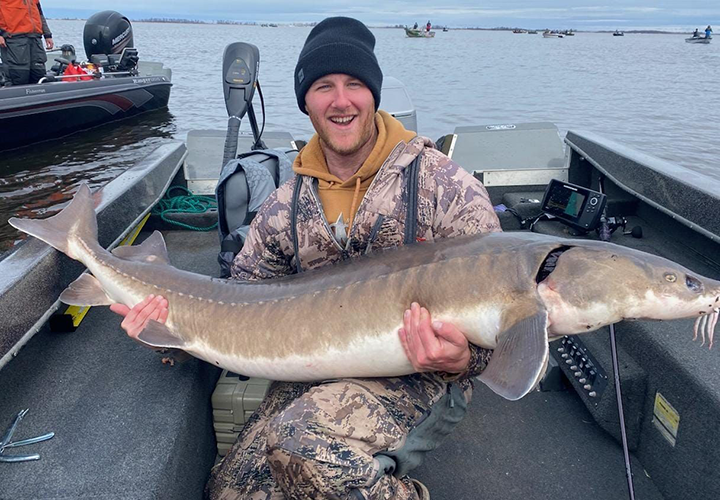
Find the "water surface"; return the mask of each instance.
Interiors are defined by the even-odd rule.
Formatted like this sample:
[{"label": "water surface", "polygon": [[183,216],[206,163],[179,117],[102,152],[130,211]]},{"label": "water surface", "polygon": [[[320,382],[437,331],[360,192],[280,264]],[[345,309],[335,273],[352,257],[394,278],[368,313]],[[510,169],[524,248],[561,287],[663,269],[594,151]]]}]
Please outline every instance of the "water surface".
[{"label": "water surface", "polygon": [[[404,81],[417,110],[419,132],[433,139],[454,131],[455,126],[546,121],[555,123],[563,134],[569,129],[592,131],[658,157],[720,178],[720,126],[716,117],[720,99],[716,86],[720,59],[720,41],[706,45],[684,43],[683,35],[631,35],[616,38],[608,34],[582,33],[561,39],[544,39],[541,35],[455,30],[437,33],[435,39],[408,39],[400,29],[375,29],[376,53],[385,74]],[[173,70],[173,88],[168,109],[0,155],[0,251],[7,248],[18,235],[5,221],[13,215],[29,216],[57,210],[73,194],[80,182],[89,182],[93,188],[106,183],[167,139],[184,139],[189,130],[227,126],[220,75],[223,48],[234,41],[246,41],[259,46],[261,57],[260,80],[266,102],[266,130],[287,131],[304,140],[312,134],[310,120],[297,109],[292,76],[297,57],[310,28],[292,27],[268,28],[249,26],[134,23],[135,43],[142,59],[162,61]],[[56,44],[73,43],[82,59],[82,21],[50,21]]]}]

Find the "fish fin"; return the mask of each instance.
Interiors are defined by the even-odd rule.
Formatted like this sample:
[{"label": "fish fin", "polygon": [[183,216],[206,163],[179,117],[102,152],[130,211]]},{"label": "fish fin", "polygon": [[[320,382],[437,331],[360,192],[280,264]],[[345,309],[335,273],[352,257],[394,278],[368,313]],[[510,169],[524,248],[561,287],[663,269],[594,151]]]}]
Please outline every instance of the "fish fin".
[{"label": "fish fin", "polygon": [[156,230],[146,239],[141,244],[134,246],[119,246],[111,251],[116,257],[127,260],[148,263],[169,265],[170,263],[166,245],[162,233]]},{"label": "fish fin", "polygon": [[83,274],[70,284],[67,289],[62,292],[59,299],[64,303],[69,305],[84,306],[94,306],[109,305],[116,302],[107,296],[98,279],[89,274]]},{"label": "fish fin", "polygon": [[177,349],[183,350],[186,346],[185,341],[170,330],[166,325],[156,321],[150,320],[138,336],[138,340],[152,347],[160,348]]},{"label": "fish fin", "polygon": [[85,184],[81,184],[73,199],[64,209],[54,216],[44,219],[28,219],[12,218],[8,220],[9,224],[17,229],[35,237],[73,258],[78,258],[70,252],[69,238],[74,236],[86,241],[97,241],[97,221],[94,209],[94,202],[89,187]]},{"label": "fish fin", "polygon": [[498,343],[486,368],[478,378],[497,394],[509,400],[518,400],[527,394],[535,387],[546,370],[549,356],[548,337],[548,312],[543,309],[536,314],[520,321],[504,332],[499,336]]}]

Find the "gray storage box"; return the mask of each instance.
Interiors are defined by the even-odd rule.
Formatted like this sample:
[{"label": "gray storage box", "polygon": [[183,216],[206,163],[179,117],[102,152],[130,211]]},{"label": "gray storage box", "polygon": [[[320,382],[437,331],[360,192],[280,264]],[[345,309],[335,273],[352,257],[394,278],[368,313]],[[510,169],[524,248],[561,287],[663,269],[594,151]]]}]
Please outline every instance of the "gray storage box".
[{"label": "gray storage box", "polygon": [[556,126],[551,123],[528,123],[524,124],[503,124],[457,127],[454,133],[446,137],[443,149],[454,161],[478,177],[487,187],[502,186],[524,186],[525,190],[533,186],[545,186],[553,177],[566,182],[568,170],[563,145]]},{"label": "gray storage box", "polygon": [[268,390],[270,384],[269,380],[253,378],[247,379],[234,373],[223,370],[212,396],[213,416],[213,424],[216,436],[218,452],[219,456],[224,456],[232,446],[247,421],[263,400]]}]

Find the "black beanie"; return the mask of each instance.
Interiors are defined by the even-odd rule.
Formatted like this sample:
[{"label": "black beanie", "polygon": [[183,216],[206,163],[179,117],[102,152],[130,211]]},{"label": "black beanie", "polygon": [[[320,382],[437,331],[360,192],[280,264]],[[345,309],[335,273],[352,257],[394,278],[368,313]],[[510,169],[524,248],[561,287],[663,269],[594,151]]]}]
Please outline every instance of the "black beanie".
[{"label": "black beanie", "polygon": [[305,96],[310,87],[317,79],[329,74],[346,74],[358,79],[367,85],[374,97],[376,112],[379,106],[383,76],[374,53],[375,37],[361,21],[346,17],[331,17],[324,20],[315,26],[311,31],[300,54],[295,70],[295,91],[299,108],[305,115]]}]

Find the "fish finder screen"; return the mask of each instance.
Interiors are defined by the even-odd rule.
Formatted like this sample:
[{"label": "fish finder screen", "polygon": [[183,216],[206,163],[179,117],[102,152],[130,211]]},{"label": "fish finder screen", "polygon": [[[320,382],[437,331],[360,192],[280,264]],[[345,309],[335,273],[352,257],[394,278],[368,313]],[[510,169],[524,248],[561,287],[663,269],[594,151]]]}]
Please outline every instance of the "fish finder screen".
[{"label": "fish finder screen", "polygon": [[567,188],[561,184],[556,184],[550,194],[547,204],[547,209],[559,215],[561,213],[573,218],[577,218],[581,211],[586,197],[582,194]]}]

